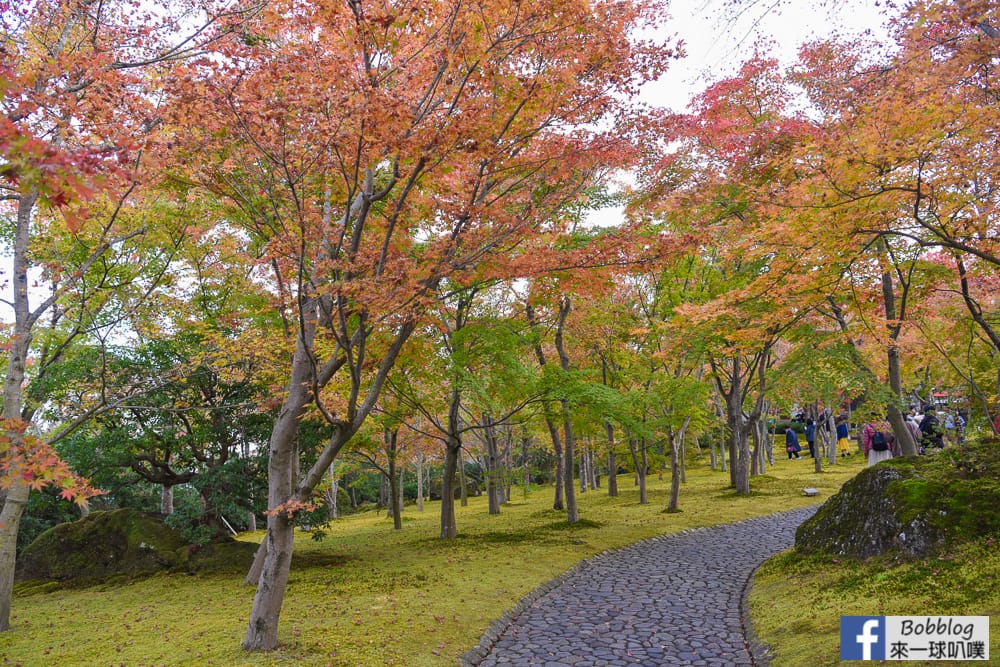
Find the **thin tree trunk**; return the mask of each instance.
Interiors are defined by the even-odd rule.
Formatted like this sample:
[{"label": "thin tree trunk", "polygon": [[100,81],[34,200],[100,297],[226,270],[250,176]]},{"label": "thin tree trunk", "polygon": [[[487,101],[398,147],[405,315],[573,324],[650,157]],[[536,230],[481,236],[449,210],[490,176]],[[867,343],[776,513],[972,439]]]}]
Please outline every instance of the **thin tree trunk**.
[{"label": "thin tree trunk", "polygon": [[268,529],[261,547],[265,549],[247,631],[242,646],[248,650],[272,650],[278,646],[278,623],[288,580],[294,543],[294,526],[292,518],[277,509],[292,497],[293,483],[298,474],[295,466],[297,459],[297,429],[308,398],[307,382],[309,365],[299,355],[298,349],[296,356],[301,362],[293,365],[292,381],[285,405],[272,431],[269,462]]},{"label": "thin tree trunk", "polygon": [[[882,275],[882,288],[884,301],[886,322],[890,337],[890,341],[887,354],[889,386],[895,396],[901,402],[903,397],[899,353],[897,341],[901,328],[901,322],[905,315],[905,305],[909,283],[901,282],[903,291],[902,302],[898,316],[894,288],[891,274],[886,270]],[[918,446],[905,422],[896,400],[887,404],[887,415],[897,441],[904,455],[915,457],[918,453]],[[880,244],[884,250],[888,248],[883,240]]]},{"label": "thin tree trunk", "polygon": [[728,391],[724,391],[722,374],[713,361],[713,370],[719,395],[724,399],[727,421],[730,467],[730,482],[738,495],[747,495],[751,492],[749,484],[751,456],[749,444],[749,433],[753,425],[751,420],[746,417],[743,407],[744,385],[745,379],[741,372],[741,356],[733,355],[728,362],[731,366],[731,376],[727,379]]},{"label": "thin tree trunk", "polygon": [[686,434],[687,421],[683,430],[682,428],[681,438],[682,442],[679,454],[680,454],[680,462],[679,460],[680,467],[681,483],[686,485],[686,447],[684,443],[684,437]]},{"label": "thin tree trunk", "polygon": [[678,449],[679,480],[682,484],[686,483],[685,466],[686,436],[691,420],[691,417],[686,418],[678,432],[675,442]]},{"label": "thin tree trunk", "polygon": [[398,487],[399,508],[400,515],[405,509],[405,478],[406,470],[405,465],[399,467],[398,476]]},{"label": "thin tree trunk", "polygon": [[671,480],[671,487],[667,510],[673,512],[679,511],[679,492],[681,480],[680,463],[678,448],[683,446],[683,428],[681,431],[680,444],[675,436],[671,428],[668,433],[670,448]]},{"label": "thin tree trunk", "polygon": [[[27,484],[16,482],[7,491],[0,517],[0,630],[7,631],[10,627],[10,614],[13,590],[17,535],[17,530],[22,515],[29,498],[30,488]],[[16,435],[8,431],[8,437],[20,437],[20,433]]]},{"label": "thin tree trunk", "polygon": [[572,523],[579,521],[579,513],[576,499],[573,476],[575,440],[568,401],[561,401],[563,415],[565,440],[564,444],[565,474],[564,484],[566,503],[567,522]]},{"label": "thin tree trunk", "polygon": [[648,503],[647,479],[648,471],[647,442],[644,435],[639,441],[640,463],[640,504],[644,505]]},{"label": "thin tree trunk", "polygon": [[[837,446],[838,438],[836,434],[836,424],[835,419],[831,410],[827,417],[829,427],[832,428],[829,443],[827,455],[828,455],[828,463],[832,466],[837,464]],[[848,427],[850,426],[850,422],[848,422]]]},{"label": "thin tree trunk", "polygon": [[482,421],[484,426],[483,433],[486,446],[486,475],[488,510],[489,515],[498,515],[501,511],[500,492],[498,475],[499,463],[499,454],[494,426],[491,419],[488,415],[484,415]]},{"label": "thin tree trunk", "polygon": [[161,502],[160,513],[166,517],[174,513],[174,501],[173,486],[165,484],[161,486]]},{"label": "thin tree trunk", "polygon": [[265,539],[262,541],[255,552],[254,558],[246,576],[243,582],[244,585],[256,585],[259,581],[267,551],[266,534]]},{"label": "thin tree trunk", "polygon": [[523,479],[524,491],[526,494],[532,481],[530,467],[530,436],[524,435],[522,438],[522,451]]},{"label": "thin tree trunk", "polygon": [[608,445],[608,493],[609,497],[617,497],[619,493],[617,479],[617,466],[615,448],[616,447],[613,427],[610,422],[605,421],[605,430],[607,435]]},{"label": "thin tree trunk", "polygon": [[394,530],[402,530],[402,508],[401,489],[396,480],[396,463],[398,439],[398,430],[386,428],[383,432],[387,454],[387,467],[386,482],[388,486],[390,511],[392,515]]},{"label": "thin tree trunk", "polygon": [[330,474],[331,480],[330,488],[326,491],[326,498],[328,510],[328,518],[332,520],[339,518],[338,497],[339,485],[339,481],[331,468]]},{"label": "thin tree trunk", "polygon": [[510,501],[514,474],[514,458],[513,453],[514,437],[514,428],[509,424],[504,424],[504,446],[501,454],[502,468],[502,474],[500,487],[502,495],[500,499],[500,504],[505,505]]},{"label": "thin tree trunk", "polygon": [[416,453],[416,467],[417,489],[417,506],[418,512],[422,513],[424,510],[424,495],[423,472],[423,453],[419,449]]},{"label": "thin tree trunk", "polygon": [[440,538],[445,539],[452,539],[457,537],[457,530],[454,500],[454,484],[460,461],[461,443],[459,414],[461,399],[459,390],[453,387],[449,405],[445,460],[441,490]]},{"label": "thin tree trunk", "polygon": [[460,503],[462,507],[468,507],[468,485],[463,452],[461,448],[458,451],[458,465],[460,488],[459,486]]},{"label": "thin tree trunk", "polygon": [[457,537],[457,528],[455,512],[454,482],[459,464],[461,445],[460,441],[454,442],[450,438],[446,445],[445,463],[442,480],[441,499],[440,538],[445,539],[452,539]]},{"label": "thin tree trunk", "polygon": [[733,487],[738,495],[748,495],[750,491],[749,479],[751,456],[749,441],[750,426],[743,412],[741,384],[734,382],[731,392],[726,398],[730,433],[730,474]]},{"label": "thin tree trunk", "polygon": [[[27,359],[31,341],[33,323],[28,302],[28,248],[30,237],[32,211],[38,199],[38,192],[24,193],[18,202],[14,243],[14,259],[12,268],[14,324],[7,341],[8,366],[4,380],[3,417],[7,423],[19,424],[22,420],[23,392]],[[7,490],[0,515],[0,631],[9,630],[16,559],[16,545],[21,517],[30,495],[30,486],[17,478]],[[8,427],[5,434],[12,445],[25,447],[22,429]]]},{"label": "thin tree trunk", "polygon": [[[563,493],[566,486],[564,478],[568,476],[572,480],[572,456],[567,457],[564,453],[557,425],[547,402],[543,407],[545,420],[553,445],[555,457],[555,492],[553,504],[553,510],[564,510]],[[545,368],[547,361],[540,340],[536,338],[533,345],[534,350],[540,366]],[[525,304],[525,313],[529,324],[533,331],[538,327],[531,302]]]},{"label": "thin tree trunk", "polygon": [[563,497],[564,490],[565,464],[565,457],[557,425],[549,413],[548,406],[545,406],[545,419],[553,445],[555,462],[555,489],[553,505],[553,509],[559,511],[565,509]]}]

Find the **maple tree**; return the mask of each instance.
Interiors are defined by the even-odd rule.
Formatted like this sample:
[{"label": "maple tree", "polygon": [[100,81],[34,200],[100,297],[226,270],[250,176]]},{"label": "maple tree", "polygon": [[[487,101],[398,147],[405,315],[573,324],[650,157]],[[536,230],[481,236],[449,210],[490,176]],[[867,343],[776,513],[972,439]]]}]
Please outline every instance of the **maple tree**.
[{"label": "maple tree", "polygon": [[681,304],[675,310],[675,324],[688,329],[705,357],[726,411],[733,487],[742,495],[750,492],[749,482],[752,460],[748,439],[764,413],[766,371],[771,364],[773,348],[783,332],[808,310],[819,294],[812,285],[813,276],[799,272],[800,250],[775,231],[775,220],[786,220],[773,202],[781,200],[789,184],[782,169],[809,129],[804,119],[789,110],[791,95],[775,61],[759,56],[745,62],[736,76],[715,83],[695,99],[690,114],[664,117],[662,133],[673,141],[651,154],[643,173],[643,190],[637,202],[670,228],[697,233],[699,260],[712,271],[711,290],[701,302]]},{"label": "maple tree", "polygon": [[[821,42],[802,49],[803,65],[797,80],[820,115],[817,128],[796,169],[800,189],[793,201],[812,210],[809,217],[826,231],[822,238],[814,239],[808,261],[839,267],[855,294],[864,295],[855,312],[859,314],[880,284],[878,299],[884,320],[883,332],[872,331],[885,349],[888,383],[896,397],[886,403],[887,413],[905,453],[917,453],[900,411],[903,400],[899,339],[910,312],[920,308],[921,297],[913,292],[914,271],[930,250],[943,249],[955,255],[960,285],[967,263],[988,273],[995,270],[995,170],[992,145],[996,122],[989,68],[983,65],[996,51],[996,40],[988,34],[994,11],[980,2],[956,4],[915,3],[896,21],[897,52],[883,56],[864,43]],[[973,318],[986,323],[978,301],[969,293],[965,301]]]},{"label": "maple tree", "polygon": [[154,140],[159,124],[157,96],[148,94],[152,73],[226,35],[243,14],[239,7],[213,2],[191,2],[167,12],[132,7],[131,3],[43,0],[6,7],[0,14],[0,94],[0,151],[0,201],[12,217],[10,237],[12,295],[7,303],[14,316],[9,332],[4,390],[2,463],[6,490],[0,520],[0,630],[8,629],[16,537],[19,521],[30,489],[42,482],[57,483],[82,503],[91,490],[70,475],[41,438],[25,437],[39,403],[26,400],[25,388],[39,364],[29,370],[33,345],[44,325],[57,332],[45,341],[53,364],[74,337],[107,325],[98,316],[110,295],[131,284],[139,252],[136,246],[149,229],[133,212],[154,165],[166,157]]},{"label": "maple tree", "polygon": [[[637,3],[564,3],[420,2],[362,4],[354,0],[342,3],[269,3],[239,41],[227,42],[216,57],[190,64],[171,91],[184,111],[171,123],[191,129],[181,137],[191,151],[192,169],[185,177],[232,204],[232,220],[259,239],[276,302],[292,316],[294,349],[285,397],[270,439],[268,535],[264,562],[244,644],[247,649],[274,649],[292,547],[292,520],[295,510],[309,502],[319,480],[376,407],[391,370],[442,280],[516,248],[525,237],[542,230],[549,212],[588,178],[594,164],[615,163],[622,138],[593,124],[634,108],[626,96],[642,81],[661,72],[672,54],[666,47],[633,39],[634,29],[658,21],[656,6]],[[291,449],[300,418],[312,409],[329,422],[332,436],[313,467],[295,482]]]}]

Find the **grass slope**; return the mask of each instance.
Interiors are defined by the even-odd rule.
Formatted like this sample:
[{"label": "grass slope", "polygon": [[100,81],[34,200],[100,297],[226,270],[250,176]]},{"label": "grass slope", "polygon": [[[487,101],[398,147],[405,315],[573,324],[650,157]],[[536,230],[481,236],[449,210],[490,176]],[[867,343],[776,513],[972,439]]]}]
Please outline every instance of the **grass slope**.
[{"label": "grass slope", "polygon": [[[954,539],[942,553],[914,561],[886,555],[865,561],[824,555],[804,555],[792,550],[776,556],[758,569],[750,595],[751,614],[757,636],[773,647],[773,667],[862,665],[867,663],[839,660],[839,617],[843,615],[954,616],[991,616],[990,653],[993,664],[1000,664],[1000,547],[995,538],[1000,508],[997,504],[1000,456],[995,442],[963,448],[949,448],[931,457],[892,462],[907,475],[890,490],[912,516],[925,516],[929,522],[948,522],[947,531]],[[983,661],[909,661],[914,665],[982,665]]]},{"label": "grass slope", "polygon": [[[863,465],[858,455],[817,475],[810,459],[778,462],[768,475],[752,480],[753,495],[739,498],[728,487],[728,473],[709,471],[706,464],[693,464],[681,493],[681,513],[664,513],[669,481],[651,479],[650,505],[638,504],[638,492],[628,477],[619,476],[621,496],[610,499],[603,489],[578,495],[583,525],[567,526],[562,513],[551,510],[552,488],[516,491],[499,516],[488,516],[484,498],[475,498],[457,512],[460,537],[448,543],[437,539],[439,503],[427,503],[422,514],[407,506],[402,531],[394,531],[384,513],[354,516],[336,521],[324,542],[314,543],[306,532],[298,534],[280,633],[283,647],[269,654],[248,654],[239,649],[255,591],[232,574],[160,575],[135,583],[66,590],[20,585],[15,593],[11,632],[0,634],[0,665],[130,665],[300,665],[433,667],[456,664],[458,657],[474,645],[485,628],[532,589],[592,555],[660,534],[742,519],[815,503],[832,494]],[[820,489],[819,498],[806,498],[800,489],[809,486]],[[243,539],[260,541],[262,532]]]}]

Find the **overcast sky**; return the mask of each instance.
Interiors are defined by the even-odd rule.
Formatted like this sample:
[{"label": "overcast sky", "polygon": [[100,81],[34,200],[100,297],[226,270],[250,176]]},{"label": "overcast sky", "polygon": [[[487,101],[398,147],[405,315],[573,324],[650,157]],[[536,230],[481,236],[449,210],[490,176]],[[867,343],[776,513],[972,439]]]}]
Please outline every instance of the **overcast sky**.
[{"label": "overcast sky", "polygon": [[685,43],[686,57],[676,63],[663,79],[647,87],[644,95],[650,103],[683,111],[690,97],[704,88],[707,80],[715,80],[735,71],[739,64],[751,55],[758,40],[768,39],[774,42],[774,54],[787,64],[793,63],[799,44],[820,37],[829,37],[836,33],[847,36],[856,36],[870,29],[876,37],[884,37],[883,17],[876,6],[876,0],[756,0],[747,0],[745,9],[737,17],[734,10],[724,6],[726,0],[672,0],[668,32],[676,32]]},{"label": "overcast sky", "polygon": [[[883,17],[873,0],[745,0],[748,7],[738,16],[724,6],[726,0],[671,0],[671,17],[667,25],[668,34],[676,33],[684,42],[686,57],[675,62],[661,80],[645,85],[641,94],[649,104],[684,113],[691,98],[706,88],[708,84],[735,73],[741,63],[753,54],[755,46],[763,40],[773,43],[770,53],[789,66],[794,63],[800,44],[818,38],[827,38],[838,34],[845,37],[857,37],[869,31],[874,38],[885,39],[887,35]],[[590,211],[586,218],[586,225],[611,226],[623,222],[623,207]],[[629,174],[623,174],[619,180],[629,182]]]}]

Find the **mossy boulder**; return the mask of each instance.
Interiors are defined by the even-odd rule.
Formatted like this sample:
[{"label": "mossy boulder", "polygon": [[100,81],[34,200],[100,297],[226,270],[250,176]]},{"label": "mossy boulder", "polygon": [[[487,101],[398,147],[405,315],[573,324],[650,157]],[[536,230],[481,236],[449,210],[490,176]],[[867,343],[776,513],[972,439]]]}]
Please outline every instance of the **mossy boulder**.
[{"label": "mossy boulder", "polygon": [[199,547],[189,543],[175,530],[164,524],[158,516],[131,509],[121,509],[94,513],[76,522],[60,524],[42,533],[26,548],[18,559],[17,580],[42,580],[88,583],[122,577],[130,579],[146,576],[163,571],[217,569],[248,567],[256,545],[231,541]]},{"label": "mossy boulder", "polygon": [[860,558],[894,554],[915,558],[937,554],[956,544],[983,537],[1000,536],[1000,442],[992,441],[946,449],[930,456],[894,459],[864,470],[845,484],[839,492],[822,505],[815,515],[800,526],[796,534],[796,549],[802,553],[821,553]]}]

